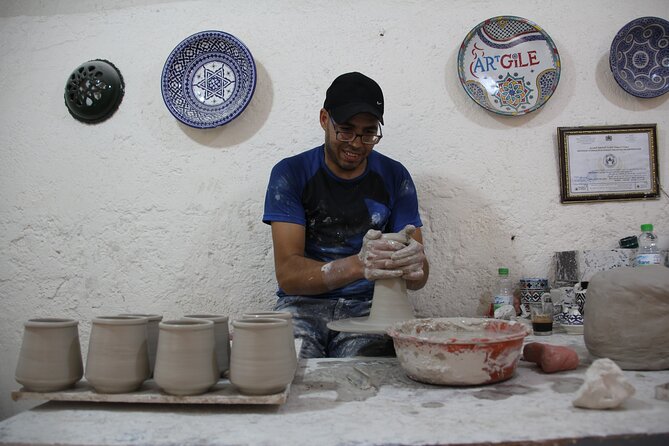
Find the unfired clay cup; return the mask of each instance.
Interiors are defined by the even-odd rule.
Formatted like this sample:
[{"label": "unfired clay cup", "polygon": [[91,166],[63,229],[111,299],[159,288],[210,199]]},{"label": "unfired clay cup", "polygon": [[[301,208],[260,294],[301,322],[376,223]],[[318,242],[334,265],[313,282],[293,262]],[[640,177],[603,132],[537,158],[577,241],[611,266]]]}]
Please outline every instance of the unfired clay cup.
[{"label": "unfired clay cup", "polygon": [[260,311],[258,312],[247,312],[242,315],[242,319],[249,318],[273,318],[282,319],[287,321],[289,325],[289,330],[287,330],[287,337],[292,347],[292,350],[295,356],[297,362],[297,353],[295,349],[295,342],[293,324],[292,317],[292,313],[285,311]]},{"label": "unfired clay cup", "polygon": [[15,375],[16,381],[23,385],[26,390],[37,392],[49,392],[61,390],[71,387],[83,377],[83,368],[78,331],[78,322],[72,319],[60,318],[37,318],[31,319],[24,323],[24,333]]},{"label": "unfired clay cup", "polygon": [[155,314],[129,313],[123,313],[118,316],[134,316],[147,318],[148,322],[147,329],[147,341],[149,360],[149,365],[151,376],[155,367],[155,362],[157,347],[159,329],[158,324],[163,319],[163,315]]},{"label": "unfired clay cup", "polygon": [[213,321],[214,325],[215,347],[217,364],[220,371],[220,375],[222,376],[229,370],[230,344],[228,320],[229,320],[227,316],[212,314],[194,314],[184,316],[184,319],[194,319],[199,320],[201,319]]},{"label": "unfired clay cup", "polygon": [[292,321],[292,313],[285,311],[257,311],[255,312],[247,312],[242,314],[242,319],[249,318],[274,318],[283,319],[288,321]]},{"label": "unfired clay cup", "polygon": [[216,359],[215,348],[214,321],[208,320],[183,319],[177,320],[164,321],[159,324],[160,330],[154,378],[155,382],[168,394],[177,395],[195,395],[205,393],[217,382],[220,375]]},{"label": "unfired clay cup", "polygon": [[101,316],[93,319],[89,344],[85,375],[91,386],[99,393],[125,393],[137,390],[150,375],[147,342],[147,328],[148,320],[142,317],[126,316]]},{"label": "unfired clay cup", "polygon": [[293,341],[289,342],[287,334],[291,329],[287,320],[268,318],[248,318],[237,320],[232,323],[234,329],[230,365],[230,380],[242,393],[254,395],[274,394],[283,391],[291,383],[295,373],[297,364]]}]

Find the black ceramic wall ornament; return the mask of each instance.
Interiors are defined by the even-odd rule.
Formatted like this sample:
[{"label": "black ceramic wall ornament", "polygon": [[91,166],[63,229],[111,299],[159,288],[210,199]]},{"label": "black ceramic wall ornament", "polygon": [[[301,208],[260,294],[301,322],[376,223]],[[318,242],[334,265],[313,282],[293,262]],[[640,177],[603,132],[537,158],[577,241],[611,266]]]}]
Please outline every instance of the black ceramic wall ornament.
[{"label": "black ceramic wall ornament", "polygon": [[121,73],[111,62],[101,59],[95,59],[84,63],[75,69],[69,77],[65,87],[64,97],[66,106],[73,117],[82,122],[92,124],[101,122],[109,118],[118,108],[124,96],[124,82]]}]

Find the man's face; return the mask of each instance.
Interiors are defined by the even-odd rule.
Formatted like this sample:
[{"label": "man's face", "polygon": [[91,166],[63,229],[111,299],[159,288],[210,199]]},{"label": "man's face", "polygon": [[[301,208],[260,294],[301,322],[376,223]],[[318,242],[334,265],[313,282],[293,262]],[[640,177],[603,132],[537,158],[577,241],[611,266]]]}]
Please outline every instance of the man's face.
[{"label": "man's face", "polygon": [[375,145],[363,144],[359,136],[351,142],[343,142],[336,139],[336,131],[352,132],[356,134],[377,134],[379,126],[377,118],[370,114],[366,113],[357,114],[350,118],[346,122],[334,124],[325,110],[321,110],[321,124],[325,130],[325,156],[326,164],[334,174],[341,178],[352,179],[362,174],[365,170],[367,157],[373,149]]}]

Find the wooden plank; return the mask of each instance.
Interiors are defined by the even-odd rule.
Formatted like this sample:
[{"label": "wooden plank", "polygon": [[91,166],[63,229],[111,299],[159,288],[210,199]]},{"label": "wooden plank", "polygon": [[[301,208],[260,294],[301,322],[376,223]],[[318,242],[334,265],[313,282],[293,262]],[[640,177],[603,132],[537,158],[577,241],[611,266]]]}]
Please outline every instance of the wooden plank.
[{"label": "wooden plank", "polygon": [[70,401],[86,402],[141,403],[180,404],[255,404],[280,405],[286,402],[290,389],[290,385],[282,392],[270,395],[246,395],[241,393],[226,379],[221,379],[211,390],[201,395],[183,396],[175,396],[164,393],[153,380],[146,380],[139,390],[130,393],[112,394],[97,393],[85,379],[77,383],[74,388],[53,392],[36,392],[21,390],[12,392],[11,396],[14,401],[23,400]]}]

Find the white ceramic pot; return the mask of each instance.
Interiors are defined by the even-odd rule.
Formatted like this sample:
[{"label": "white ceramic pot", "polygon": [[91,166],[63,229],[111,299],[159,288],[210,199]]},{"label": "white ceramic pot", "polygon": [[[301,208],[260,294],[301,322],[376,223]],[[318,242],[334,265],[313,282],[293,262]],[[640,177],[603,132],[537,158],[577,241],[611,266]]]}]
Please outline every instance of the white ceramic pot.
[{"label": "white ceramic pot", "polygon": [[162,321],[159,325],[160,329],[154,379],[157,384],[167,393],[174,395],[195,395],[205,393],[217,382],[220,375],[216,359],[215,348],[214,321],[208,320],[183,319],[179,320]]},{"label": "white ceramic pot", "polygon": [[78,331],[78,322],[72,319],[58,318],[38,318],[31,319],[24,323],[24,333],[15,375],[16,381],[23,385],[26,390],[37,392],[53,392],[71,387],[83,377],[83,368]]},{"label": "white ceramic pot", "polygon": [[125,393],[137,390],[150,375],[147,343],[148,339],[147,328],[148,320],[142,317],[128,316],[101,316],[93,319],[89,344],[85,375],[87,380],[98,393]]},{"label": "white ceramic pot", "polygon": [[237,320],[232,323],[234,329],[230,365],[230,381],[243,393],[257,395],[271,394],[281,392],[291,383],[296,370],[297,364],[292,336],[287,335],[293,331],[287,320],[273,318],[246,318]]},{"label": "white ceramic pot", "polygon": [[184,319],[192,319],[199,320],[201,319],[213,321],[214,325],[215,348],[217,364],[222,377],[229,369],[230,347],[230,342],[228,320],[229,320],[227,316],[212,314],[194,314],[184,316]]}]

